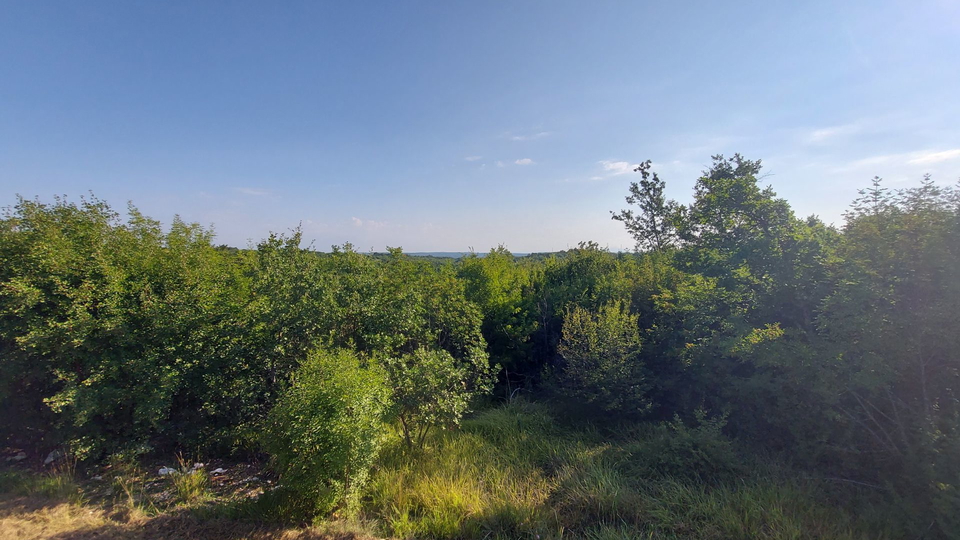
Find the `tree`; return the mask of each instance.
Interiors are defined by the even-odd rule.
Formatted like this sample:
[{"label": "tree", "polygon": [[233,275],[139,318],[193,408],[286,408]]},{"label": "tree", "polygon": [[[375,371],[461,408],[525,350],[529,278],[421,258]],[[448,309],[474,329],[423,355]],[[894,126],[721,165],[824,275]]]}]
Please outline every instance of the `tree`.
[{"label": "tree", "polygon": [[498,246],[482,257],[472,254],[462,259],[457,267],[457,276],[463,281],[466,298],[478,307],[483,316],[482,330],[492,360],[504,366],[510,373],[506,373],[505,377],[528,371],[531,354],[531,337],[538,325],[528,304],[532,273],[530,268],[519,265],[512,254],[503,246]]},{"label": "tree", "polygon": [[208,408],[210,366],[208,358],[217,357],[217,339],[210,339],[236,306],[236,286],[241,279],[224,254],[211,247],[212,231],[175,218],[168,232],[130,206],[126,223],[106,203],[91,197],[76,204],[59,198],[51,205],[21,199],[4,217],[0,235],[0,342],[3,346],[1,393],[4,405],[28,411],[47,410],[37,421],[52,422],[41,429],[59,435],[45,444],[68,442],[82,456],[95,457],[106,451],[162,443],[197,434],[198,424],[204,421],[191,414]]},{"label": "tree", "polygon": [[386,357],[380,361],[389,375],[395,414],[399,421],[405,439],[409,447],[422,446],[426,436],[433,428],[457,427],[476,396],[489,388],[477,388],[468,384],[471,377],[468,369],[457,361],[446,351],[421,348],[410,354],[399,357]]},{"label": "tree", "polygon": [[611,212],[613,220],[621,221],[636,241],[636,251],[652,250],[662,252],[677,245],[677,221],[679,217],[680,206],[673,200],[666,199],[664,195],[665,184],[656,173],[651,171],[652,162],[648,160],[638,165],[634,170],[641,173],[641,181],[631,182],[629,188],[630,194],[625,198],[628,204],[638,206],[638,214],[631,210],[622,210],[618,213]]},{"label": "tree", "polygon": [[687,209],[679,230],[680,237],[688,246],[686,261],[690,269],[721,280],[726,287],[745,286],[755,291],[770,285],[774,279],[772,270],[783,253],[784,244],[789,238],[797,221],[786,201],[777,197],[771,187],[760,188],[758,176],[761,166],[760,161],[751,161],[737,154],[728,160],[721,155],[713,156],[713,166],[702,174],[695,186],[694,200]]}]

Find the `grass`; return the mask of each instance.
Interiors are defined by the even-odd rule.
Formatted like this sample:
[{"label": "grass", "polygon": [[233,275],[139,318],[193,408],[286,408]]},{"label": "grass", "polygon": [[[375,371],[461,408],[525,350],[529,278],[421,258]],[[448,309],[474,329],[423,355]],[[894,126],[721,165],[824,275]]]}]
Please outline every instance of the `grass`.
[{"label": "grass", "polygon": [[[742,463],[725,465],[734,454],[728,442],[706,432],[692,433],[671,427],[643,432],[642,441],[631,437],[609,440],[590,430],[572,434],[568,427],[560,428],[543,406],[520,402],[481,413],[464,423],[462,431],[436,434],[420,452],[408,453],[397,440],[382,457],[364,501],[365,516],[380,523],[383,535],[401,538],[463,538],[467,539],[530,538],[545,540],[554,538],[747,539],[870,539],[902,537],[883,523],[858,519],[856,509],[844,509],[837,500],[864,495],[851,492],[838,493],[772,468],[747,467]],[[675,474],[678,456],[657,454],[663,451],[699,456],[690,474]],[[698,462],[706,463],[714,481],[703,481],[706,473]],[[673,473],[659,473],[665,468]]]},{"label": "grass", "polygon": [[512,408],[494,410],[466,422],[462,432],[436,434],[423,449],[411,452],[397,440],[384,455],[369,487],[365,511],[384,525],[384,533],[398,537],[457,538],[533,537],[547,535],[556,530],[556,518],[547,504],[554,485],[539,463],[550,454],[535,438],[543,433],[545,420],[537,410]]},{"label": "grass", "polygon": [[210,486],[210,479],[206,470],[202,467],[190,467],[190,460],[185,460],[181,454],[178,458],[179,469],[176,472],[169,475],[175,491],[177,501],[184,504],[196,504],[204,501],[210,498],[209,488]]},{"label": "grass", "polygon": [[63,500],[79,505],[85,503],[85,497],[76,480],[76,460],[72,458],[66,458],[55,463],[48,472],[37,475],[13,470],[0,472],[0,492],[3,492],[26,497],[38,497],[50,499]]},{"label": "grass", "polygon": [[268,519],[292,515],[291,508],[310,503],[294,499],[282,489],[269,490],[258,498],[228,502],[211,500],[207,473],[181,459],[178,473],[165,477],[172,500],[159,507],[143,490],[143,474],[133,461],[116,458],[109,468],[117,505],[130,509],[123,515],[97,508],[80,512],[84,500],[69,466],[42,477],[5,473],[0,476],[0,491],[34,497],[50,497],[68,501],[67,507],[48,506],[0,524],[10,530],[29,531],[31,522],[43,522],[49,530],[69,530],[68,522],[75,523],[78,530],[95,530],[105,538],[166,538],[173,526],[184,537],[237,538],[367,538],[378,537],[430,539],[650,539],[832,539],[847,540],[921,537],[915,530],[897,529],[895,524],[908,522],[881,498],[855,487],[814,481],[770,463],[745,461],[711,423],[703,429],[669,425],[607,432],[558,424],[547,407],[522,401],[481,412],[463,422],[462,430],[432,433],[422,449],[411,450],[396,432],[380,457],[364,493],[358,513],[295,529],[267,523]]}]

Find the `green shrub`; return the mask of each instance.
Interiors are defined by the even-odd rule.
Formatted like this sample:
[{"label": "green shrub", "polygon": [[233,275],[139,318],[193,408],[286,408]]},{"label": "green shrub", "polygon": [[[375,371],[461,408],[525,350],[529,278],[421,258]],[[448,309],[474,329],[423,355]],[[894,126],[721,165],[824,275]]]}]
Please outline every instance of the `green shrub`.
[{"label": "green shrub", "polygon": [[614,301],[600,307],[599,311],[594,313],[577,306],[566,312],[563,323],[562,340],[557,351],[565,360],[564,368],[559,377],[559,388],[562,393],[579,400],[596,405],[603,409],[633,413],[644,412],[650,405],[648,397],[649,383],[639,354],[641,346],[638,324],[638,316],[630,314],[627,306],[618,301]]},{"label": "green shrub", "polygon": [[636,442],[625,446],[629,455],[626,461],[627,472],[632,476],[643,477],[653,474],[676,478],[713,482],[734,477],[742,470],[742,464],[731,441],[721,431],[725,423],[725,416],[707,418],[706,412],[701,409],[696,411],[694,427],[687,426],[678,416],[671,422],[654,426]]},{"label": "green shrub", "polygon": [[281,492],[290,492],[292,500],[301,500],[301,506],[293,511],[290,517],[305,518],[314,515],[325,515],[339,509],[351,512],[368,477],[370,467],[378,455],[385,431],[384,419],[389,407],[389,390],[384,372],[374,366],[363,366],[355,354],[346,350],[333,351],[317,350],[310,354],[307,360],[295,373],[292,386],[286,391],[270,414],[263,444],[280,476]]},{"label": "green shrub", "polygon": [[422,446],[428,432],[435,427],[456,427],[469,408],[471,401],[477,392],[468,385],[470,375],[468,367],[460,363],[446,351],[441,349],[435,350],[420,348],[414,352],[399,358],[389,357],[382,359],[381,363],[388,373],[393,391],[393,403],[408,447]]}]

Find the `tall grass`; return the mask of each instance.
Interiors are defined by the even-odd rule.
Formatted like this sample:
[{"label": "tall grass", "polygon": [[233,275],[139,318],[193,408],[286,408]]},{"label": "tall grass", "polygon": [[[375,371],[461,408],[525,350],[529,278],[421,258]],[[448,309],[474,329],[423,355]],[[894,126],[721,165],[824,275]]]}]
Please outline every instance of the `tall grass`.
[{"label": "tall grass", "polygon": [[65,500],[72,503],[81,504],[86,500],[76,478],[76,459],[69,455],[52,464],[49,470],[43,474],[31,474],[15,471],[3,471],[0,475],[0,492],[8,493],[21,496],[37,496],[52,499]]},{"label": "tall grass", "polygon": [[[395,538],[474,539],[574,539],[607,540],[634,538],[659,539],[834,539],[847,540],[921,537],[907,519],[881,497],[840,484],[815,481],[767,462],[745,463],[717,430],[669,426],[622,431],[612,435],[588,429],[578,431],[554,421],[546,407],[521,401],[480,413],[464,421],[461,430],[432,433],[422,449],[410,449],[397,431],[383,451],[361,500],[360,515],[319,523],[331,536],[374,533]],[[207,474],[180,458],[180,470],[167,480],[174,506],[187,505],[199,518],[224,520],[277,518],[290,514],[291,505],[311,504],[282,489],[269,490],[258,499],[216,506],[206,504],[209,494]],[[68,462],[46,476],[0,473],[0,491],[68,498],[80,492],[74,479],[74,463]],[[109,473],[117,501],[133,513],[152,515],[162,512],[143,488],[144,475],[135,461],[117,457],[110,462]]]},{"label": "tall grass", "polygon": [[[543,431],[533,424],[539,420],[536,416],[517,416],[515,411],[499,409],[466,422],[463,432],[436,434],[422,450],[408,451],[397,439],[391,449],[385,453],[368,492],[367,511],[382,521],[388,533],[400,537],[457,538],[488,538],[548,535],[557,530],[556,518],[547,505],[554,484],[530,457],[538,453],[535,436]],[[524,457],[521,450],[526,445],[532,455]]]},{"label": "tall grass", "polygon": [[[463,538],[468,539],[557,538],[611,539],[615,538],[780,539],[818,538],[847,539],[898,537],[880,525],[858,519],[855,513],[823,500],[828,495],[813,483],[761,473],[747,473],[712,483],[699,480],[700,471],[690,475],[657,474],[660,463],[676,466],[678,460],[650,454],[656,449],[682,447],[708,460],[712,451],[727,460],[731,451],[723,440],[703,440],[677,429],[654,430],[640,436],[657,438],[653,443],[633,438],[604,442],[592,433],[571,433],[568,427],[561,431],[543,406],[520,402],[483,412],[465,422],[461,431],[435,434],[420,451],[409,451],[397,436],[382,456],[364,499],[365,518],[381,523],[382,534],[403,538]],[[681,440],[665,445],[663,438],[674,432]]]},{"label": "tall grass", "polygon": [[169,476],[174,487],[175,497],[178,502],[185,504],[193,504],[201,502],[209,498],[210,494],[209,490],[210,482],[209,476],[207,472],[203,467],[196,468],[190,467],[190,460],[186,460],[181,454],[177,457],[179,468],[177,471]]}]

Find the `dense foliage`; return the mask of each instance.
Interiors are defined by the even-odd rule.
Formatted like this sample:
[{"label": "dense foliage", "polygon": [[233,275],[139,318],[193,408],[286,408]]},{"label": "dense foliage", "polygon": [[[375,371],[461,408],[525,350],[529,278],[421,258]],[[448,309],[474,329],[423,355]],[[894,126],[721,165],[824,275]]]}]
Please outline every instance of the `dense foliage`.
[{"label": "dense foliage", "polygon": [[375,366],[363,367],[357,357],[349,351],[329,352],[321,350],[311,354],[295,373],[292,384],[269,415],[264,436],[264,447],[271,455],[284,487],[292,493],[285,505],[292,509],[306,505],[302,513],[308,516],[317,513],[324,515],[338,508],[348,511],[355,508],[359,496],[368,478],[369,469],[378,455],[383,439],[383,425],[389,408],[390,390],[384,373]]},{"label": "dense foliage", "polygon": [[[97,458],[117,451],[142,452],[201,447],[210,452],[256,452],[266,425],[291,445],[303,435],[317,452],[302,457],[306,466],[336,449],[322,432],[356,421],[371,444],[396,426],[408,460],[423,450],[429,435],[457,428],[485,394],[513,402],[518,394],[551,401],[601,425],[619,421],[647,431],[635,453],[650,457],[634,473],[660,472],[710,481],[741,473],[729,440],[819,477],[872,489],[904,509],[903,530],[914,536],[960,532],[960,290],[960,191],[925,180],[916,188],[888,191],[878,178],[851,207],[842,228],[795,216],[788,203],[760,183],[761,162],[718,156],[699,179],[689,204],[665,199],[665,182],[644,162],[626,200],[632,208],[612,214],[637,238],[637,253],[611,253],[592,242],[549,256],[515,257],[504,248],[447,262],[409,257],[396,248],[378,255],[358,253],[348,244],[323,254],[303,246],[299,232],[271,236],[248,250],[214,247],[212,231],[177,220],[166,230],[131,207],[125,222],[101,200],[18,201],[0,221],[0,399],[2,431],[10,443],[50,448],[67,443],[81,457]],[[352,446],[353,471],[373,463],[377,448]],[[287,444],[266,446],[288,478],[294,458],[282,459]],[[328,512],[354,495],[324,500],[313,490],[317,511]],[[337,475],[324,468],[314,486],[336,486]],[[378,407],[355,408],[339,398],[340,394]]]}]

